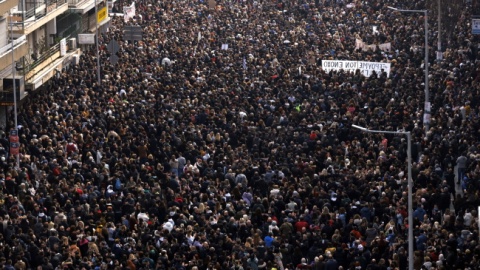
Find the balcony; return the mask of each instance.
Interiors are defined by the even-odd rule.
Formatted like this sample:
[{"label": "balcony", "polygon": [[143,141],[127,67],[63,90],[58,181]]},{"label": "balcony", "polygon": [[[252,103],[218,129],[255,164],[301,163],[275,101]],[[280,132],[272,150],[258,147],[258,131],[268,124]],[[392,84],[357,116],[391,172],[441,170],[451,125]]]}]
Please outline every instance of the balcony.
[{"label": "balcony", "polygon": [[70,63],[75,56],[81,53],[79,49],[75,48],[68,48],[67,44],[66,54],[62,56],[61,53],[60,45],[61,44],[57,43],[44,52],[34,60],[32,58],[31,62],[26,61],[26,62],[21,74],[25,76],[25,85],[27,90],[34,90],[51,78],[55,73],[55,69],[60,69],[64,66]]},{"label": "balcony", "polygon": [[[83,14],[84,14],[93,8],[94,8],[95,4],[95,0],[68,0],[68,5],[71,10],[76,13]],[[98,0],[97,2],[101,2],[102,1]]]},{"label": "balcony", "polygon": [[[13,41],[14,53],[13,52],[14,57],[14,61],[18,61],[21,57],[25,56],[28,52],[28,45],[25,36],[21,36],[21,37]],[[2,70],[12,65],[12,56],[11,54],[12,44],[10,43],[0,48],[0,70]]]},{"label": "balcony", "polygon": [[0,1],[0,16],[8,12],[14,7],[18,5],[18,0],[2,0],[4,1]]},{"label": "balcony", "polygon": [[47,0],[48,1],[40,1],[33,3],[33,7],[29,7],[26,11],[22,10],[16,10],[12,12],[11,20],[13,21],[13,30],[14,36],[27,35],[44,25],[51,20],[68,10],[68,5],[67,0],[55,0],[51,1]]},{"label": "balcony", "polygon": [[27,81],[31,79],[34,75],[43,69],[51,63],[60,56],[60,46],[58,42],[57,44],[51,47],[30,63],[27,63],[27,64],[24,69],[25,79]]}]

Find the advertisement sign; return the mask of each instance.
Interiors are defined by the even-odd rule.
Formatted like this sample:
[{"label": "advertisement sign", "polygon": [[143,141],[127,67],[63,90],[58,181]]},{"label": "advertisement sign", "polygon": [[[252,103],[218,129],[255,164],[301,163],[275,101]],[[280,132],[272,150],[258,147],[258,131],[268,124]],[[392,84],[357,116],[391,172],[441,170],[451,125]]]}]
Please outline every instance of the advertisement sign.
[{"label": "advertisement sign", "polygon": [[356,70],[360,70],[360,71],[364,76],[369,77],[375,71],[378,76],[382,71],[386,72],[388,77],[390,74],[390,69],[391,63],[375,62],[359,61],[337,60],[322,60],[322,68],[325,72],[345,70],[343,71],[348,72],[356,72]]}]

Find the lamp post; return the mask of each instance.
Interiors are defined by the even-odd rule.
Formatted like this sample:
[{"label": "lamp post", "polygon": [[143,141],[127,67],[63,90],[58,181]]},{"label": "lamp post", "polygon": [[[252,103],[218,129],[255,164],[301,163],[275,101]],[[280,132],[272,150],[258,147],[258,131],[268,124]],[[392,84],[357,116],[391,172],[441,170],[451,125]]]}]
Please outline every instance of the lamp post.
[{"label": "lamp post", "polygon": [[[16,83],[16,79],[15,75],[16,71],[16,66],[14,54],[14,49],[13,28],[13,16],[10,12],[10,27],[11,43],[11,47],[12,53],[11,51],[12,65],[12,80],[13,85],[14,117],[14,130],[16,130],[16,133],[18,137],[18,117],[17,108]],[[18,151],[16,154],[16,164],[19,169],[20,167],[20,157]]]},{"label": "lamp post", "polygon": [[413,221],[413,205],[412,188],[413,184],[412,177],[412,172],[411,149],[411,133],[408,131],[393,131],[373,130],[360,126],[356,125],[352,125],[352,127],[368,133],[381,133],[385,134],[406,135],[407,139],[407,150],[408,182],[407,186],[408,192],[408,249],[408,270],[414,270],[414,254],[413,256],[414,249]]},{"label": "lamp post", "polygon": [[101,85],[100,65],[99,46],[99,42],[98,23],[98,11],[97,0],[95,0],[94,4],[95,6],[95,25],[96,49],[97,67],[97,77],[98,85]]},{"label": "lamp post", "polygon": [[443,56],[442,54],[441,37],[441,0],[438,0],[437,4],[438,10],[438,32],[437,49],[438,50],[437,57],[437,61],[442,60]]},{"label": "lamp post", "polygon": [[398,12],[413,13],[424,13],[424,26],[425,34],[424,32],[425,39],[425,43],[424,48],[425,46],[424,65],[424,77],[425,75],[424,88],[425,99],[424,108],[424,120],[425,135],[429,129],[430,115],[429,89],[429,77],[428,79],[429,74],[428,65],[429,61],[428,42],[428,10],[416,10],[400,9],[389,6],[386,6],[390,9]]}]

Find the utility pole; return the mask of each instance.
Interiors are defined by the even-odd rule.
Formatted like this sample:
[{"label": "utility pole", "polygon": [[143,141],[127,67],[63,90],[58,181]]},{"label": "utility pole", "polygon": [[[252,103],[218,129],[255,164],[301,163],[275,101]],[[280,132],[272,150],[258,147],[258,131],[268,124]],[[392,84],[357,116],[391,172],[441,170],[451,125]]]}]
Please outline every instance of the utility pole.
[{"label": "utility pole", "polygon": [[97,75],[98,85],[101,85],[100,65],[99,46],[99,42],[98,23],[98,11],[97,0],[95,0],[94,4],[95,6],[95,25],[96,49],[97,67]]},{"label": "utility pole", "polygon": [[442,48],[441,43],[441,22],[441,0],[439,0],[437,1],[438,11],[438,32],[437,51],[437,61],[442,60],[443,58]]},{"label": "utility pole", "polygon": [[[12,65],[12,75],[14,107],[14,135],[15,133],[18,139],[18,119],[17,108],[16,83],[16,79],[15,74],[16,70],[16,66],[14,54],[14,48],[13,27],[13,17],[11,11],[10,14],[10,23],[11,47],[12,53],[11,51]],[[19,154],[18,149],[16,149],[15,154],[16,158],[16,162],[17,168],[20,168],[20,158]],[[19,144],[18,141],[13,143],[14,146],[18,146],[15,148],[19,148]],[[12,147],[12,142],[11,144],[11,149]]]}]

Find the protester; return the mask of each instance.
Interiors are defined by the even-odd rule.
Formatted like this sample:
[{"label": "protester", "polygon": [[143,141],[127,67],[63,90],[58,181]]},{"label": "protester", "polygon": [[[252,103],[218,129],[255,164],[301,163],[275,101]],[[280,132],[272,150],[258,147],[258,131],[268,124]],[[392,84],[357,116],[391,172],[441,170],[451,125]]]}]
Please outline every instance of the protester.
[{"label": "protester", "polygon": [[[20,163],[17,167],[15,154],[2,157],[2,175],[0,262],[7,269],[223,269],[407,269],[408,226],[413,226],[415,235],[415,265],[432,269],[478,269],[480,253],[478,223],[480,157],[478,136],[480,101],[478,38],[471,34],[468,3],[455,22],[457,35],[449,35],[442,62],[430,57],[429,83],[431,94],[431,113],[429,129],[424,131],[423,42],[422,17],[395,12],[386,6],[399,6],[396,1],[217,1],[216,5],[203,1],[160,1],[140,0],[135,3],[136,16],[128,21],[114,16],[110,29],[100,37],[101,84],[97,84],[95,51],[85,51],[79,65],[67,67],[41,91],[30,93],[19,109]],[[351,60],[391,63],[390,73],[380,71],[367,77],[358,72],[323,71],[322,60]],[[412,160],[414,220],[408,220],[407,193],[407,140],[397,135],[363,133],[350,127],[354,124],[378,130],[403,130],[412,132]],[[126,24],[143,26],[143,41],[129,41],[121,33]],[[356,38],[367,44],[391,44],[391,51],[355,49]],[[450,192],[455,193],[455,176],[458,172],[465,173],[464,189],[450,205]],[[120,45],[118,65],[109,64],[111,53],[105,45],[114,38]],[[423,1],[400,6],[406,9],[424,9]],[[461,154],[465,156],[464,168],[455,167]],[[3,135],[1,143],[8,154],[8,137]],[[115,8],[132,5],[128,2],[118,0]],[[437,39],[431,31],[430,47]],[[14,127],[11,120],[4,134]]]}]

